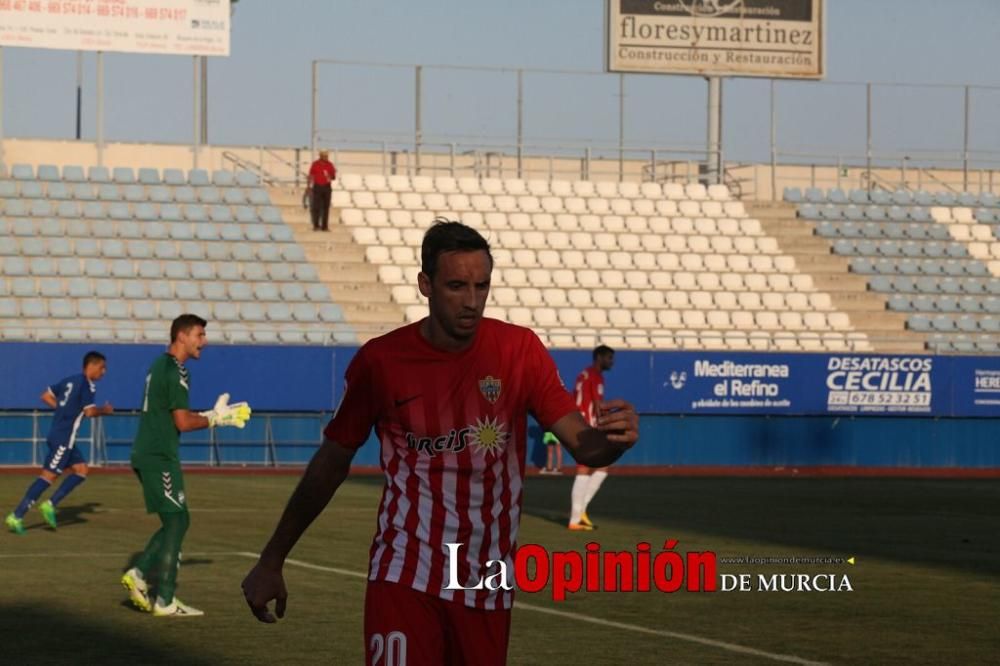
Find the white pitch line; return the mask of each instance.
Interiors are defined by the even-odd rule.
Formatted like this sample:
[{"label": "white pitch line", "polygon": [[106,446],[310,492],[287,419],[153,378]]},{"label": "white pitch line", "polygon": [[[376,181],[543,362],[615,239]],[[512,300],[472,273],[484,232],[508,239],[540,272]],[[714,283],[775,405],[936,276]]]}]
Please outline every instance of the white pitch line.
[{"label": "white pitch line", "polygon": [[[814,661],[795,656],[768,652],[736,644],[668,630],[653,629],[632,624],[617,622],[573,612],[563,611],[527,604],[518,601],[513,605],[518,609],[542,613],[597,625],[667,638],[677,639],[728,651],[782,662],[799,664],[807,666],[828,666],[825,662]],[[360,572],[314,564],[292,559],[285,559],[286,563],[313,570],[335,573],[352,577],[367,579],[367,575]],[[257,560],[258,554],[248,552],[240,552],[235,554]]]}]

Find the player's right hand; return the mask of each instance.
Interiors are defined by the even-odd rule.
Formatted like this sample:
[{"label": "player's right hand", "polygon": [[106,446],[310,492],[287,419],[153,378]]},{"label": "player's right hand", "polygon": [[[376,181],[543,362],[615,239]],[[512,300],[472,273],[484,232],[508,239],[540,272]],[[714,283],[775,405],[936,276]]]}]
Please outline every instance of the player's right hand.
[{"label": "player's right hand", "polygon": [[[284,616],[287,599],[287,592],[281,571],[263,566],[258,562],[250,571],[243,581],[241,585],[245,598],[254,616],[260,621],[266,623],[273,623]],[[275,614],[271,613],[268,606],[271,600],[276,600]]]},{"label": "player's right hand", "polygon": [[223,393],[218,398],[212,410],[200,414],[209,420],[209,427],[226,426],[238,427],[242,429],[251,416],[252,411],[247,402],[234,403],[230,405],[228,402],[230,395],[227,393]]}]

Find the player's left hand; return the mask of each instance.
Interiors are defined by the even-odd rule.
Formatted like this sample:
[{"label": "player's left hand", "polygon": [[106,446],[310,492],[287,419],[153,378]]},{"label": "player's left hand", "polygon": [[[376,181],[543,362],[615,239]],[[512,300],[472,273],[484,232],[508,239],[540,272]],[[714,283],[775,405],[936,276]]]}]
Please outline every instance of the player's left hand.
[{"label": "player's left hand", "polygon": [[[284,616],[287,599],[287,592],[281,571],[265,567],[259,561],[244,579],[241,585],[245,598],[254,616],[260,621],[266,623],[274,623],[280,618]],[[276,600],[274,615],[268,608],[268,604],[272,599]]]},{"label": "player's left hand", "polygon": [[106,402],[102,407],[100,411],[102,415],[109,415],[113,413],[114,409],[110,402]]},{"label": "player's left hand", "polygon": [[608,441],[619,443],[631,448],[638,439],[639,418],[632,404],[622,399],[613,399],[599,403],[599,413],[597,429],[606,433]]},{"label": "player's left hand", "polygon": [[218,398],[212,410],[200,414],[209,420],[209,427],[231,426],[243,429],[251,415],[252,411],[248,404],[243,402],[228,404],[230,394],[224,392]]}]

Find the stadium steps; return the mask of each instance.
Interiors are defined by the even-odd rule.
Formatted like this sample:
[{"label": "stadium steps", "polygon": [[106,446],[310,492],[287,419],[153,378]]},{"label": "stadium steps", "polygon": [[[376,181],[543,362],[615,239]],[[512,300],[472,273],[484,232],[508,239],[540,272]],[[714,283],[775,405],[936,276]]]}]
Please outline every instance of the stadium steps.
[{"label": "stadium steps", "polygon": [[292,229],[296,241],[304,250],[307,259],[317,270],[320,280],[328,287],[334,300],[343,310],[346,321],[357,329],[358,337],[361,342],[404,323],[404,308],[392,301],[390,289],[378,281],[377,268],[365,260],[364,249],[356,244],[350,231],[340,224],[339,210],[331,207],[329,232],[313,232],[308,210],[302,207],[303,191],[284,188],[269,188],[268,192],[274,205],[280,210],[284,221]]},{"label": "stadium steps", "polygon": [[810,273],[818,290],[829,292],[834,308],[848,315],[855,329],[868,335],[876,352],[904,352],[925,351],[926,336],[906,329],[907,314],[888,311],[886,296],[868,290],[866,277],[849,272],[849,259],[832,254],[832,245],[830,241],[814,234],[814,224],[798,218],[795,205],[783,202],[763,201],[747,201],[748,214],[760,221],[764,232],[776,238],[782,252],[793,257],[800,271]]}]

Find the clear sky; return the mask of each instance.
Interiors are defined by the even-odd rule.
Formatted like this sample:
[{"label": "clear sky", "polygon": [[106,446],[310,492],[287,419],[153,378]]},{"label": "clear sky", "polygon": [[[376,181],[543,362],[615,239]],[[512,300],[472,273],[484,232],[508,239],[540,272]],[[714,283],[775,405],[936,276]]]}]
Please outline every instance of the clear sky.
[{"label": "clear sky", "polygon": [[[603,68],[603,0],[241,0],[233,20],[231,57],[211,60],[209,134],[212,144],[309,145],[310,61],[319,58],[428,65],[439,64],[600,72]],[[863,154],[865,141],[865,87],[834,85],[830,82],[875,82],[1000,86],[1000,0],[827,0],[827,83],[778,82],[778,147],[785,151]],[[106,137],[110,140],[188,142],[192,136],[192,62],[189,57],[106,54]],[[618,81],[616,76],[530,74],[525,77],[524,130],[529,141],[556,140],[559,144],[615,143],[618,136]],[[334,141],[351,136],[389,136],[412,131],[414,114],[412,69],[324,67],[320,77],[320,124]],[[3,119],[5,136],[71,138],[75,128],[75,53],[6,47],[3,51]],[[512,73],[450,71],[430,68],[424,72],[424,126],[426,135],[478,136],[513,142],[515,131],[515,77]],[[627,76],[625,143],[639,146],[702,146],[705,135],[706,82],[701,78],[677,76]],[[874,139],[876,150],[960,150],[962,143],[962,88],[882,87],[875,90]],[[769,142],[769,83],[739,78],[724,83],[724,149],[734,160],[766,159]],[[1000,151],[1000,90],[973,89],[970,134],[974,149]],[[95,99],[95,56],[85,55],[84,135],[94,137]]]}]

